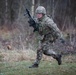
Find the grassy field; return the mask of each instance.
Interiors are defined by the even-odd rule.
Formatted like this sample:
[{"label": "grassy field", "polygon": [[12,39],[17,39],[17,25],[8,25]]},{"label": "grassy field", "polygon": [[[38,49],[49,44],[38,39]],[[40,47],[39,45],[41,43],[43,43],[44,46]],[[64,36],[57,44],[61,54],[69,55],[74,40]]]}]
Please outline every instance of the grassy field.
[{"label": "grassy field", "polygon": [[59,66],[60,65],[57,65],[56,61],[51,62],[47,61],[41,61],[41,62],[38,68],[31,68],[33,69],[29,68],[28,67],[33,63],[30,61],[21,61],[19,62],[6,62],[2,63],[1,61],[0,66],[0,75],[76,75],[76,63],[63,63],[63,64]]},{"label": "grassy field", "polygon": [[[72,55],[64,56],[62,60],[63,61],[62,65],[59,66],[56,61],[57,60],[51,59],[52,60],[47,59],[48,60],[42,60],[38,68],[29,68],[30,64],[31,66],[34,60],[36,58],[32,55],[34,58],[30,60],[29,59],[31,56],[28,51],[28,55],[26,52],[20,52],[12,51],[8,51],[6,52],[0,52],[0,75],[76,75],[76,55]],[[29,58],[26,57],[29,56]],[[43,58],[45,59],[47,58]]]}]

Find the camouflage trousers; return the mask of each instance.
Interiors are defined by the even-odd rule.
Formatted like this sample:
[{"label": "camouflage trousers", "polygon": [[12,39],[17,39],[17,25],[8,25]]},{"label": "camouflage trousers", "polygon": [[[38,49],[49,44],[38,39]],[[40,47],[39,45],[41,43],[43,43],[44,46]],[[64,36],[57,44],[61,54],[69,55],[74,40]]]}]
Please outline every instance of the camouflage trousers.
[{"label": "camouflage trousers", "polygon": [[41,42],[39,42],[39,47],[37,51],[37,55],[35,63],[39,64],[41,59],[42,59],[42,55],[44,54],[48,56],[52,56],[53,58],[58,54],[54,51],[52,51],[54,50],[50,48],[50,44],[51,45],[53,44],[48,41],[44,41],[43,43]]}]

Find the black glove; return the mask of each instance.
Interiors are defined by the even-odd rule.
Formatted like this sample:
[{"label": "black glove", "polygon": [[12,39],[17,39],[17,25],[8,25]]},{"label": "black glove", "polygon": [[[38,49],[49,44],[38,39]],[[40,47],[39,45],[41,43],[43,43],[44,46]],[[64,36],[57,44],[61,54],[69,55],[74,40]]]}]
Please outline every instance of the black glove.
[{"label": "black glove", "polygon": [[34,20],[30,19],[28,22],[30,26],[34,28],[33,32],[38,31],[39,31],[39,26],[38,25]]},{"label": "black glove", "polygon": [[33,26],[35,23],[31,18],[28,22],[30,25],[31,26]]}]

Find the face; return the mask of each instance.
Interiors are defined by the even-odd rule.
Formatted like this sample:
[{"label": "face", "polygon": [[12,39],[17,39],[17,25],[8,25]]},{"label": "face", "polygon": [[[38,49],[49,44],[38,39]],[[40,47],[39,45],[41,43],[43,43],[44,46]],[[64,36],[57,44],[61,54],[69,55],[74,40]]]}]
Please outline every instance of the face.
[{"label": "face", "polygon": [[37,18],[40,19],[44,16],[41,14],[36,14]]}]

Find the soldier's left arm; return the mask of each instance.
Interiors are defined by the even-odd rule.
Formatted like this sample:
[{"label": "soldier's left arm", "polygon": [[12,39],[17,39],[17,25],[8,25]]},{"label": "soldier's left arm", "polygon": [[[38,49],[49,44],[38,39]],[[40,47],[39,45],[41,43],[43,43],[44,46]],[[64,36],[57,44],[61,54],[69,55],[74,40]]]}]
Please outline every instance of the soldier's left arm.
[{"label": "soldier's left arm", "polygon": [[61,41],[63,44],[64,42],[64,37],[62,33],[58,27],[57,26],[55,22],[51,19],[49,19],[47,23],[49,28],[51,28],[56,34]]}]

